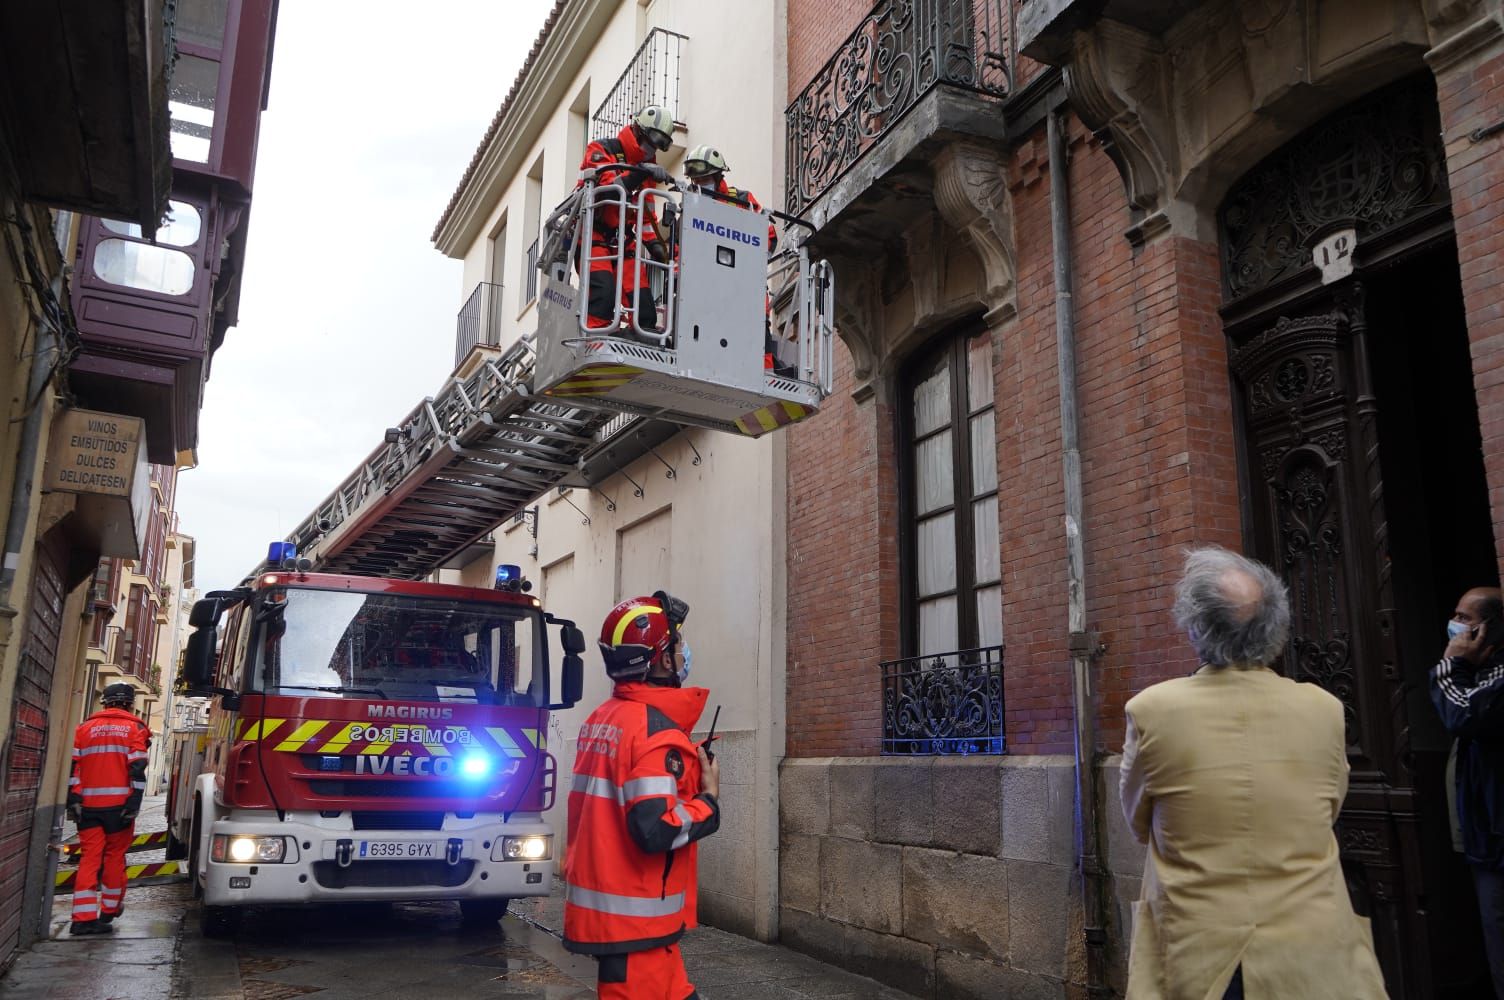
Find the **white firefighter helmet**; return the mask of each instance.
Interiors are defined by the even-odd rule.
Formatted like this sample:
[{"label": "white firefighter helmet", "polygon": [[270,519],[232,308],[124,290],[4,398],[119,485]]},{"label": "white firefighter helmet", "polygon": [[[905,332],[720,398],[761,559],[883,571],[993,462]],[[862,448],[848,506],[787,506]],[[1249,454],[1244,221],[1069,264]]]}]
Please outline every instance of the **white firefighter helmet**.
[{"label": "white firefighter helmet", "polygon": [[717,174],[724,174],[728,169],[727,163],[719,150],[707,144],[701,144],[691,150],[684,160],[685,173],[690,179],[695,180]]},{"label": "white firefighter helmet", "polygon": [[647,105],[633,116],[632,123],[653,147],[661,151],[666,150],[672,145],[673,123],[672,117],[667,109],[660,105]]}]

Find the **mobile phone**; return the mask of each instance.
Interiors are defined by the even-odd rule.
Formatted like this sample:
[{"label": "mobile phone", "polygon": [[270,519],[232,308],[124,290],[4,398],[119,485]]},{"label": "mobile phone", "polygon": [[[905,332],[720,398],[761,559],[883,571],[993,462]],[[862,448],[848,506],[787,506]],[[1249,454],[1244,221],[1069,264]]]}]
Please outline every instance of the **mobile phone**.
[{"label": "mobile phone", "polygon": [[705,749],[706,755],[708,760],[713,761],[715,757],[714,752],[709,748],[715,737],[715,730],[718,720],[720,706],[718,705],[713,716],[712,724],[707,737],[700,745]]}]

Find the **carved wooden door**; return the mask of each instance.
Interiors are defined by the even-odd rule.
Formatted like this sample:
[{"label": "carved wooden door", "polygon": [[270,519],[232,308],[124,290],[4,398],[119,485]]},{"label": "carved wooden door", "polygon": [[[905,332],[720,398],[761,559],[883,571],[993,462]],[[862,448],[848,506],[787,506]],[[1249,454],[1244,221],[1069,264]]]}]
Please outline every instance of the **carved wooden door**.
[{"label": "carved wooden door", "polygon": [[1351,786],[1337,827],[1344,867],[1355,905],[1372,918],[1375,940],[1392,996],[1432,997],[1415,797],[1406,757],[1403,695],[1394,634],[1395,616],[1377,432],[1377,407],[1368,370],[1361,288],[1352,287],[1325,311],[1279,321],[1232,348],[1231,366],[1240,391],[1242,437],[1250,487],[1250,552],[1280,571],[1291,593],[1291,638],[1283,659],[1285,675],[1320,685],[1343,702]]}]

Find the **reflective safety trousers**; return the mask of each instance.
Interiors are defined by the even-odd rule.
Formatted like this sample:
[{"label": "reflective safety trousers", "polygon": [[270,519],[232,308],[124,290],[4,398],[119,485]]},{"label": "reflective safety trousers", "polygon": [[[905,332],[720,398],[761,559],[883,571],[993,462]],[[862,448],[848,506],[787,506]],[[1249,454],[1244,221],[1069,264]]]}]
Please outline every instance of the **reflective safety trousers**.
[{"label": "reflective safety trousers", "polygon": [[642,683],[618,683],[613,696],[588,718],[581,730],[568,804],[568,845],[564,865],[566,888],[564,945],[573,952],[596,955],[628,953],[671,944],[696,924],[697,840],[719,828],[719,806],[712,796],[700,794],[701,770],[689,732],[702,714],[708,692],[701,688],[661,688]]},{"label": "reflective safety trousers", "polygon": [[68,802],[90,810],[113,808],[131,804],[137,809],[144,794],[146,765],[149,757],[150,731],[140,718],[128,711],[117,708],[106,708],[92,715],[76,728],[74,740]]}]

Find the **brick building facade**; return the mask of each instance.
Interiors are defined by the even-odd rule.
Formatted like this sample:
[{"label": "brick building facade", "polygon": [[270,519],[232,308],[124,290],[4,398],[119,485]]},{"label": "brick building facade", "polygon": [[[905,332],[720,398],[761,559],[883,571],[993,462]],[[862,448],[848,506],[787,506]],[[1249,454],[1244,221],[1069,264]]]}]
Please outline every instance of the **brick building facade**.
[{"label": "brick building facade", "polygon": [[[1120,991],[1142,854],[1123,826],[1115,790],[1125,701],[1145,686],[1196,667],[1168,615],[1184,546],[1217,542],[1261,557],[1285,573],[1297,607],[1285,671],[1328,687],[1348,705],[1352,787],[1338,830],[1355,905],[1370,916],[1392,995],[1439,998],[1471,988],[1483,969],[1467,874],[1446,844],[1445,740],[1425,698],[1425,671],[1440,652],[1440,625],[1463,588],[1497,583],[1504,518],[1504,222],[1504,12],[1496,1],[1123,3],[823,3],[789,0],[787,206],[818,226],[810,245],[835,263],[841,341],[836,392],[817,419],[789,431],[788,753],[781,779],[782,937],[928,997],[1078,995],[1087,984]],[[1059,310],[1073,322],[1081,508],[1068,507],[1075,464],[1063,451]],[[1090,678],[1089,781],[1079,783],[1073,665]],[[1323,246],[1355,263],[1354,273],[1325,282],[1312,257]],[[1083,807],[1089,826],[1085,891],[1073,818]],[[1059,127],[1060,191],[1051,182],[1051,115]],[[1418,483],[1431,463],[1451,471],[1444,486]],[[1066,212],[1066,241],[1052,237],[1052,210]],[[1088,949],[1086,927],[1101,923],[1106,946]]]}]

